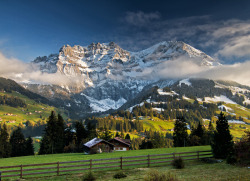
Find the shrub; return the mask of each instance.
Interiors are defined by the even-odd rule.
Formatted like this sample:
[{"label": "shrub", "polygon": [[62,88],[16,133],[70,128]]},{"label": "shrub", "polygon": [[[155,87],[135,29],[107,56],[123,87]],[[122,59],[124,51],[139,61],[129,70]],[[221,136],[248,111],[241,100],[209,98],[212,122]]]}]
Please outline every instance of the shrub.
[{"label": "shrub", "polygon": [[167,173],[161,173],[158,171],[154,169],[151,169],[144,178],[144,181],[178,181],[178,179],[170,173],[169,172]]},{"label": "shrub", "polygon": [[118,179],[127,177],[127,175],[121,171],[117,173],[113,176],[113,178]]},{"label": "shrub", "polygon": [[175,158],[172,162],[172,166],[173,166],[178,169],[180,169],[184,168],[185,164],[184,166],[184,162],[182,158],[180,156],[179,158]]},{"label": "shrub", "polygon": [[235,144],[235,156],[238,163],[238,164],[243,165],[250,165],[250,131],[245,131],[246,135],[244,135],[241,141]]},{"label": "shrub", "polygon": [[227,164],[236,164],[237,163],[236,154],[234,149],[232,149],[230,153],[228,155],[226,159]]},{"label": "shrub", "polygon": [[89,172],[88,173],[84,175],[82,180],[85,181],[95,181],[96,179],[92,172],[91,171]]}]

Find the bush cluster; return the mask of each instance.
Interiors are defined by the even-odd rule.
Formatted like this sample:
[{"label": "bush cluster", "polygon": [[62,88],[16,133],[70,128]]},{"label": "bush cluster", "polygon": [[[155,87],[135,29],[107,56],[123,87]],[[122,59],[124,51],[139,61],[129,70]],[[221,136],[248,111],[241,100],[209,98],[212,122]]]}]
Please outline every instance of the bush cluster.
[{"label": "bush cluster", "polygon": [[118,179],[127,177],[127,175],[123,172],[121,171],[117,173],[113,176],[113,178]]},{"label": "bush cluster", "polygon": [[83,177],[82,181],[95,181],[96,179],[96,178],[91,171],[89,172],[83,176]]},{"label": "bush cluster", "polygon": [[181,169],[185,167],[185,165],[183,160],[180,156],[179,158],[175,158],[172,162],[172,166],[173,166],[178,169]]}]

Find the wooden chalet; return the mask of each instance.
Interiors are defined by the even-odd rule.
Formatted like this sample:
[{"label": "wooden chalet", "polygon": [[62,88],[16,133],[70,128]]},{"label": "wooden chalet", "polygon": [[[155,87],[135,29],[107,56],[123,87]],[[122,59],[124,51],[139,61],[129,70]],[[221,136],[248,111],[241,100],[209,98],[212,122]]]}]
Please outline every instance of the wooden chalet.
[{"label": "wooden chalet", "polygon": [[97,153],[108,152],[112,152],[114,149],[114,145],[102,139],[96,138],[93,139],[84,144],[84,151],[91,154],[92,153]]},{"label": "wooden chalet", "polygon": [[114,150],[117,151],[125,151],[129,150],[130,146],[130,144],[131,144],[129,139],[124,139],[117,137],[114,138],[108,141],[114,145]]}]

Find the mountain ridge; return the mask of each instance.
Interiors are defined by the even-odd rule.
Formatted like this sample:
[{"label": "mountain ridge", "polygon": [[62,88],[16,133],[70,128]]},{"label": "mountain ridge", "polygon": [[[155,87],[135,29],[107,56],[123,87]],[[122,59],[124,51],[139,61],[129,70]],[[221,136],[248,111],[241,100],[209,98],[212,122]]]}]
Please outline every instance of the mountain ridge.
[{"label": "mountain ridge", "polygon": [[[124,50],[118,45],[113,42],[107,43],[93,43],[85,47],[78,45],[73,46],[67,45],[62,46],[58,54],[52,54],[48,56],[36,58],[31,64],[37,66],[43,73],[64,75],[70,79],[70,84],[46,85],[23,84],[26,88],[43,95],[49,99],[61,98],[63,106],[68,109],[77,110],[78,114],[87,113],[93,113],[104,112],[117,109],[130,100],[136,97],[143,90],[149,89],[155,86],[170,86],[176,82],[179,78],[166,79],[162,79],[154,75],[165,62],[173,62],[179,59],[190,60],[195,60],[197,66],[208,68],[219,66],[220,63],[204,53],[181,41],[163,41],[142,51],[134,52]],[[153,71],[148,73],[148,69]],[[150,78],[145,75],[149,74]]]}]

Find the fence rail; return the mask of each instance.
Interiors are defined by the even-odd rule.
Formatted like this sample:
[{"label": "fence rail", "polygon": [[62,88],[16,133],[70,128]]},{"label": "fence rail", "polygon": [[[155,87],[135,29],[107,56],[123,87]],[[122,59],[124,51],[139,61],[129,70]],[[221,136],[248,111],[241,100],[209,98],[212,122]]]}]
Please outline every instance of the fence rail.
[{"label": "fence rail", "polygon": [[[121,169],[143,166],[143,167],[160,166],[165,164],[169,165],[176,157],[180,157],[184,160],[198,160],[202,158],[212,158],[212,153],[210,149],[206,151],[186,152],[175,153],[161,154],[147,155],[126,157],[122,157],[102,159],[95,159],[74,161],[62,162],[58,162],[35,164],[22,165],[8,166],[4,166],[0,167],[0,181],[1,181],[1,178],[12,177],[18,177],[23,178],[24,176],[37,175],[41,176],[45,175],[52,174],[59,176],[61,173],[80,172],[84,170],[92,170],[116,168]],[[33,172],[37,170],[39,172]]]}]

